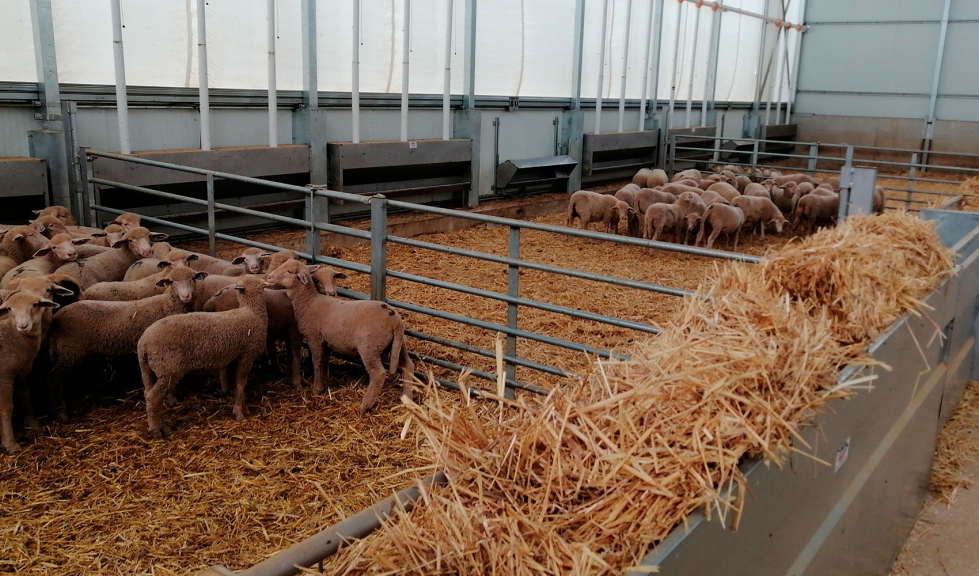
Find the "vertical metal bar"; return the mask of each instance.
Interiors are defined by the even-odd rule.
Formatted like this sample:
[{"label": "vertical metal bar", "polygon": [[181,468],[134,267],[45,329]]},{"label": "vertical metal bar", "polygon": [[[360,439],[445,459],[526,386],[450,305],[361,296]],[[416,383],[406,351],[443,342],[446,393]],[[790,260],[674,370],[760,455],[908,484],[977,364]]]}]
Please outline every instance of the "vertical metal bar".
[{"label": "vertical metal bar", "polygon": [[622,133],[624,129],[625,101],[626,99],[626,87],[628,68],[628,59],[629,55],[633,0],[628,0],[627,5],[627,11],[625,43],[621,81],[618,121],[618,132]]},{"label": "vertical metal bar", "polygon": [[928,163],[928,158],[934,134],[935,115],[944,53],[946,42],[949,17],[951,0],[945,0],[939,38],[939,44],[937,49],[935,69],[933,77],[933,81],[929,99],[928,115],[926,121],[922,146],[923,155],[922,158],[922,164],[926,167]]},{"label": "vertical metal bar", "polygon": [[86,226],[93,227],[97,226],[97,212],[90,207],[97,202],[93,186],[89,181],[91,168],[88,158],[89,147],[78,147],[77,152],[77,158],[81,187],[80,191],[83,200],[82,205],[83,211],[81,216],[84,221]]},{"label": "vertical metal bar", "polygon": [[849,212],[849,207],[853,182],[853,167],[854,147],[851,145],[847,145],[845,154],[844,165],[841,170],[840,175],[840,199],[838,215],[838,219],[841,221],[845,219]]},{"label": "vertical metal bar", "polygon": [[318,108],[318,94],[317,37],[316,0],[301,0],[302,22],[303,93],[303,103],[306,108],[313,109]]},{"label": "vertical metal bar", "polygon": [[716,88],[716,79],[719,56],[722,10],[716,8],[712,11],[711,24],[711,32],[709,50],[709,55],[701,113],[701,126],[707,126],[708,118],[708,111],[713,109],[714,105]]},{"label": "vertical metal bar", "polygon": [[359,71],[360,37],[361,11],[360,0],[353,0],[352,69],[352,82],[351,93],[352,101],[351,105],[352,119],[352,143],[360,143],[360,101]]},{"label": "vertical metal bar", "polygon": [[681,30],[680,27],[683,9],[683,4],[679,3],[677,9],[673,61],[671,80],[671,87],[667,117],[666,128],[668,132],[673,127],[676,95],[677,91],[677,74],[679,58],[679,50]]},{"label": "vertical metal bar", "polygon": [[605,54],[605,47],[607,31],[608,11],[608,6],[609,0],[603,0],[603,11],[601,35],[601,40],[599,56],[599,69],[597,95],[595,113],[595,123],[594,134],[601,134],[601,118],[604,82]]},{"label": "vertical metal bar", "polygon": [[553,121],[554,129],[554,155],[556,156],[560,154],[559,140],[560,134],[560,117],[555,116]]},{"label": "vertical metal bar", "polygon": [[124,57],[120,0],[111,0],[111,12],[113,32],[113,49],[117,107],[117,115],[120,144],[120,153],[125,154],[131,154],[130,134],[128,122],[128,103]]},{"label": "vertical metal bar", "polygon": [[275,16],[275,0],[267,0],[267,20],[268,80],[268,115],[269,147],[277,147],[278,128],[277,107],[276,72],[276,42],[275,31],[276,27]]},{"label": "vertical metal bar", "polygon": [[575,5],[575,23],[572,73],[571,110],[580,110],[581,106],[581,83],[584,27],[585,5],[585,0],[576,0]]},{"label": "vertical metal bar", "polygon": [[911,163],[909,169],[909,178],[907,186],[906,205],[906,209],[910,210],[913,197],[913,193],[915,190],[915,181],[917,173],[918,153],[913,153],[911,157]]},{"label": "vertical metal bar", "polygon": [[446,0],[446,8],[447,14],[445,38],[445,53],[444,76],[443,99],[442,130],[442,140],[449,140],[451,137],[451,111],[450,102],[451,80],[452,35],[453,27],[453,0]]},{"label": "vertical metal bar", "polygon": [[646,34],[647,48],[646,50],[642,81],[640,103],[640,108],[638,126],[639,131],[645,130],[645,118],[647,106],[647,93],[649,77],[649,71],[652,61],[653,39],[653,23],[656,10],[657,0],[651,2]]},{"label": "vertical metal bar", "polygon": [[819,144],[815,143],[810,145],[808,163],[808,172],[810,176],[814,176],[816,170],[818,158],[818,154]]},{"label": "vertical metal bar", "polygon": [[209,108],[209,94],[208,71],[206,43],[206,25],[205,12],[206,0],[197,0],[198,61],[200,125],[201,150],[211,150]]},{"label": "vertical metal bar", "polygon": [[[58,79],[57,56],[55,45],[51,0],[31,0],[30,5],[31,10],[39,94],[43,113],[47,117],[61,115],[60,85]],[[47,124],[49,120],[45,119],[41,125],[46,129],[50,129]]]},{"label": "vertical metal bar", "polygon": [[[760,102],[763,89],[763,80],[766,43],[768,32],[768,23],[762,19],[761,24],[761,33],[756,71],[756,86],[754,94],[754,98],[750,114],[756,118],[760,109]],[[764,13],[767,16],[770,6],[770,0],[765,0]],[[745,136],[756,137],[758,134],[745,134]]]},{"label": "vertical metal bar", "polygon": [[693,38],[693,46],[690,64],[690,69],[686,107],[686,119],[685,126],[690,128],[691,124],[693,93],[694,79],[698,46],[700,25],[701,11],[696,5],[692,5],[696,11]]},{"label": "vertical metal bar", "polygon": [[775,108],[776,120],[776,125],[781,124],[781,111],[783,91],[785,91],[786,85],[789,80],[788,78],[789,56],[788,52],[789,38],[789,32],[792,30],[784,23],[782,24],[783,32],[783,36],[781,52],[781,65],[778,71],[778,78],[776,104]]},{"label": "vertical metal bar", "polygon": [[[769,89],[769,96],[766,105],[765,125],[770,125],[772,100],[774,99],[776,87],[779,83],[778,76],[778,71],[781,66],[781,47],[783,36],[783,28],[778,27],[773,57],[776,61],[775,72],[770,78]],[[776,123],[778,121],[776,116]]]},{"label": "vertical metal bar", "polygon": [[[658,108],[658,93],[661,53],[662,55],[664,0],[655,0],[656,20],[656,31],[655,54],[653,58],[652,81],[652,85],[650,95],[652,102],[650,109],[654,115]],[[639,121],[643,122],[644,118]]]},{"label": "vertical metal bar", "polygon": [[[508,265],[508,297],[519,298],[519,266]],[[509,237],[509,259],[520,260],[520,228],[511,226]],[[518,305],[514,303],[507,303],[507,327],[516,330],[518,326]],[[511,334],[506,336],[506,356],[517,357],[517,338]],[[516,365],[508,361],[505,368],[507,380],[512,381],[516,379]],[[515,394],[513,388],[507,385],[506,392],[506,397],[513,398]]]},{"label": "vertical metal bar", "polygon": [[404,0],[403,47],[402,74],[401,115],[401,132],[400,137],[401,141],[408,141],[408,135],[409,88],[409,65],[410,43],[411,7],[411,0]]},{"label": "vertical metal bar", "polygon": [[475,109],[475,57],[476,55],[475,44],[477,29],[477,0],[465,0],[465,20],[466,26],[464,34],[464,107],[469,110]]},{"label": "vertical metal bar", "polygon": [[793,59],[793,64],[789,69],[789,92],[787,96],[787,101],[786,124],[791,124],[791,113],[798,86],[802,42],[804,30],[797,28],[796,35],[796,42],[795,53]]},{"label": "vertical metal bar", "polygon": [[216,250],[216,225],[215,202],[215,195],[214,178],[213,174],[209,173],[206,176],[207,201],[208,243],[209,256],[215,257],[217,253]]},{"label": "vertical metal bar", "polygon": [[314,195],[315,189],[310,189],[309,194],[305,199],[305,218],[309,223],[309,227],[306,232],[306,251],[312,255],[318,255],[322,254],[322,238],[319,230],[315,228],[315,223],[329,223],[329,211],[327,198],[318,198]]},{"label": "vertical metal bar", "polygon": [[756,138],[753,142],[751,160],[750,164],[753,169],[757,170],[758,161],[759,157],[759,142]]},{"label": "vertical metal bar", "polygon": [[676,168],[677,140],[677,135],[672,133],[669,137],[670,148],[669,165],[669,172],[671,176],[676,172]]},{"label": "vertical metal bar", "polygon": [[500,163],[499,156],[500,123],[500,117],[495,117],[493,121],[494,131],[494,155],[493,178],[492,190],[497,193],[497,185],[496,172]]},{"label": "vertical metal bar", "polygon": [[387,273],[386,264],[387,212],[387,199],[382,195],[376,195],[371,198],[371,227],[370,231],[371,237],[371,259],[370,263],[371,275],[371,300],[386,301],[386,281]]}]

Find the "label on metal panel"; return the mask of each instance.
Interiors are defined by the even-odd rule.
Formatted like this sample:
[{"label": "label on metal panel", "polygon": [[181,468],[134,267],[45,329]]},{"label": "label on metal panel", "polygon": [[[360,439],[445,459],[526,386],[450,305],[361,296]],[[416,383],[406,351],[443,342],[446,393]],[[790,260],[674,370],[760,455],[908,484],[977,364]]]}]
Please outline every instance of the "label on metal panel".
[{"label": "label on metal panel", "polygon": [[412,142],[409,142],[409,147],[410,149],[414,149],[417,148],[418,144],[418,143],[414,141],[410,141]]},{"label": "label on metal panel", "polygon": [[848,437],[836,454],[834,472],[838,472],[838,471],[847,460],[850,444],[850,438]]}]

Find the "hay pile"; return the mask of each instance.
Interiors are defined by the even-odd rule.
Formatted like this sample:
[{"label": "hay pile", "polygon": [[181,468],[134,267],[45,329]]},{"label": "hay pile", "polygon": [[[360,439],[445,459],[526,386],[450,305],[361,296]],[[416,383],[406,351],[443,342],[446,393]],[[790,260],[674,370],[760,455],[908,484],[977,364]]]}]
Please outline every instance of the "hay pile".
[{"label": "hay pile", "polygon": [[960,204],[960,209],[966,211],[979,211],[979,178],[971,178],[963,182],[961,192],[963,198]]},{"label": "hay pile", "polygon": [[423,505],[386,523],[380,532],[343,550],[326,569],[331,574],[390,573],[441,574],[497,573],[514,574],[611,574],[638,563],[647,550],[698,508],[737,520],[741,504],[737,497],[744,480],[737,466],[747,456],[760,455],[779,465],[800,440],[798,431],[825,402],[852,394],[859,381],[836,384],[842,363],[870,362],[855,351],[921,299],[952,266],[931,225],[903,214],[858,219],[771,254],[765,265],[726,265],[709,291],[711,299],[691,299],[660,336],[635,346],[632,361],[600,363],[574,388],[553,391],[536,409],[508,402],[492,419],[472,405],[448,404],[433,394],[421,404],[407,403],[411,421],[425,438],[430,458],[450,476],[450,486],[425,492]]}]

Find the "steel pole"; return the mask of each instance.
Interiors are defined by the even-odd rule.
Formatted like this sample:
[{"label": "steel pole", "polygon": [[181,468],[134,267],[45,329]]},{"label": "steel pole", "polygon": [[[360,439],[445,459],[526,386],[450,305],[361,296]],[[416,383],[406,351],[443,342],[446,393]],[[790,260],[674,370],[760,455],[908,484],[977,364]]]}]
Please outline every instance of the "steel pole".
[{"label": "steel pole", "polygon": [[688,84],[688,90],[686,106],[686,127],[690,127],[691,123],[694,80],[695,72],[696,60],[698,49],[699,31],[700,27],[701,11],[699,8],[695,8],[696,12],[693,39],[693,47],[690,64],[690,72]]},{"label": "steel pole", "polygon": [[198,61],[200,122],[201,149],[206,151],[211,149],[209,106],[208,66],[207,61],[206,38],[205,8],[206,0],[197,0]]},{"label": "steel pole", "polygon": [[802,40],[803,32],[797,29],[796,34],[795,52],[793,60],[794,64],[789,67],[789,84],[787,98],[787,108],[785,121],[786,125],[791,123],[791,115],[792,107],[798,84]]},{"label": "steel pole", "polygon": [[278,124],[277,115],[276,67],[275,8],[275,0],[267,0],[267,22],[268,76],[268,111],[269,147],[277,147]]},{"label": "steel pole", "polygon": [[352,115],[352,143],[360,143],[360,107],[359,76],[360,34],[361,11],[360,0],[353,0],[352,63],[351,109]]},{"label": "steel pole", "polygon": [[451,109],[450,102],[451,80],[452,35],[453,27],[453,0],[446,0],[446,8],[447,14],[445,38],[445,53],[444,76],[443,99],[442,130],[442,140],[449,140],[451,137]]},{"label": "steel pole", "polygon": [[922,158],[923,168],[926,168],[928,164],[928,158],[934,133],[934,128],[935,116],[940,79],[947,34],[951,0],[945,0],[939,38],[939,42],[937,50],[935,68],[929,102],[928,114],[926,120],[922,145],[923,154]]},{"label": "steel pole", "polygon": [[371,240],[370,252],[371,300],[386,301],[386,286],[387,270],[386,266],[387,218],[387,199],[381,195],[377,195],[370,198],[371,218],[371,226],[370,230]]},{"label": "steel pole", "polygon": [[627,7],[627,27],[625,37],[625,44],[621,82],[618,117],[618,133],[624,132],[625,101],[626,99],[626,88],[628,68],[628,59],[629,55],[633,0],[628,0]]},{"label": "steel pole", "polygon": [[214,178],[213,174],[207,173],[206,178],[207,208],[208,244],[208,252],[210,256],[215,257],[217,253],[216,250],[216,221],[215,206],[216,202],[215,195]]},{"label": "steel pole", "polygon": [[595,116],[595,125],[594,134],[601,134],[601,117],[603,96],[604,80],[605,54],[605,45],[607,32],[608,10],[608,4],[609,0],[603,0],[603,10],[599,65],[598,85],[597,92]]},{"label": "steel pole", "polygon": [[575,5],[575,23],[572,74],[571,103],[571,109],[576,110],[580,110],[581,106],[581,87],[583,52],[584,19],[585,9],[585,0],[576,0]]},{"label": "steel pole", "polygon": [[769,76],[769,94],[766,106],[765,125],[769,125],[770,123],[771,106],[775,91],[776,86],[778,82],[775,77],[779,74],[777,72],[780,67],[780,61],[781,53],[780,48],[783,36],[783,28],[777,28],[777,35],[772,58],[776,60],[775,73]]},{"label": "steel pole", "polygon": [[[761,23],[761,31],[758,56],[758,60],[756,68],[756,86],[751,111],[752,116],[757,116],[760,109],[760,103],[764,85],[763,80],[766,43],[768,32],[767,25],[764,20]],[[770,5],[770,0],[765,0],[764,10],[767,16]],[[755,134],[750,134],[751,137],[755,137]]]},{"label": "steel pole", "polygon": [[674,126],[673,125],[677,87],[677,77],[680,36],[681,32],[680,27],[683,9],[683,4],[679,3],[677,10],[673,60],[673,65],[671,79],[671,87],[666,130],[668,131]]},{"label": "steel pole", "polygon": [[646,33],[647,47],[643,73],[640,102],[640,109],[638,125],[638,130],[643,131],[645,127],[645,117],[647,106],[647,93],[649,77],[649,71],[652,61],[653,39],[653,25],[654,17],[656,12],[657,0],[651,0],[650,9]]},{"label": "steel pole", "polygon": [[117,107],[117,115],[121,154],[131,154],[130,134],[128,122],[128,103],[124,57],[120,0],[111,0],[111,13],[113,32],[113,49]]},{"label": "steel pole", "polygon": [[410,43],[411,5],[411,0],[404,0],[403,48],[402,71],[401,117],[401,141],[407,141],[408,137],[409,88],[409,65]]}]

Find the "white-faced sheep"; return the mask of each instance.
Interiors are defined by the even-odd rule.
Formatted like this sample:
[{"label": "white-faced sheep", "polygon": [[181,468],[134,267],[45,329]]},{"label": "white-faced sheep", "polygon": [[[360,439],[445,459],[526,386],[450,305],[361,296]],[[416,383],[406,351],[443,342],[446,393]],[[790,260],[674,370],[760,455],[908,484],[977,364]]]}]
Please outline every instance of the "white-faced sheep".
[{"label": "white-faced sheep", "polygon": [[24,276],[38,276],[50,274],[66,263],[77,260],[76,244],[83,244],[90,241],[86,238],[75,239],[67,234],[58,234],[49,240],[48,245],[35,252],[34,258],[23,263],[8,271],[0,281],[0,287],[5,287],[14,278]]},{"label": "white-faced sheep", "polygon": [[258,276],[243,276],[235,286],[239,300],[238,308],[221,312],[198,312],[163,318],[147,328],[137,344],[137,355],[141,371],[147,408],[148,429],[152,437],[162,439],[172,432],[163,420],[164,400],[184,376],[195,371],[219,371],[224,388],[233,375],[235,381],[234,412],[236,420],[243,420],[247,412],[244,402],[245,385],[253,364],[265,349],[268,321],[264,293],[266,281]]},{"label": "white-faced sheep", "polygon": [[733,202],[735,198],[741,196],[740,192],[731,184],[724,182],[717,182],[710,185],[706,190],[715,192],[719,194],[729,202]]},{"label": "white-faced sheep", "polygon": [[30,393],[25,381],[31,370],[42,341],[42,318],[46,310],[57,308],[57,304],[32,292],[22,291],[8,295],[0,305],[0,441],[9,454],[19,450],[12,424],[15,392],[23,407],[28,427],[36,426],[30,406]]},{"label": "white-faced sheep", "polygon": [[77,222],[72,214],[66,207],[58,205],[53,205],[42,209],[32,211],[39,217],[50,215],[56,217],[66,226],[76,226]]},{"label": "white-faced sheep", "polygon": [[671,181],[673,182],[677,182],[688,178],[694,180],[699,183],[702,179],[702,175],[700,171],[695,169],[688,169],[674,174],[674,175]]},{"label": "white-faced sheep", "polygon": [[619,221],[624,220],[628,222],[629,213],[636,210],[625,202],[618,200],[613,196],[580,190],[574,193],[570,198],[567,211],[567,226],[572,227],[576,217],[580,219],[581,229],[586,230],[591,222],[602,222],[604,226],[603,232],[617,234]]},{"label": "white-faced sheep", "polygon": [[[411,392],[408,380],[414,369],[404,342],[404,324],[399,314],[388,304],[376,301],[344,301],[318,293],[311,275],[320,270],[321,266],[307,266],[297,260],[290,260],[269,274],[268,282],[284,288],[293,304],[299,328],[310,348],[314,369],[313,394],[320,394],[324,389],[324,379],[329,351],[349,357],[360,357],[370,377],[370,383],[360,405],[362,414],[373,407],[389,374],[394,375],[400,369],[405,377],[403,391],[410,396]],[[381,356],[386,350],[390,350],[389,370],[385,371]]]},{"label": "white-faced sheep", "polygon": [[676,230],[677,225],[681,218],[679,209],[676,204],[662,203],[654,203],[647,208],[644,214],[644,229],[643,238],[659,241],[662,234],[663,230]]},{"label": "white-faced sheep", "polygon": [[[86,289],[82,297],[86,300],[121,301],[146,298],[163,292],[165,288],[158,285],[157,281],[165,277],[168,268],[188,268],[188,258],[192,257],[192,254],[183,250],[175,249],[169,251],[156,266],[156,273],[142,277],[137,280],[100,282]],[[145,259],[133,263],[147,262],[152,259]],[[127,271],[127,275],[132,268]]]},{"label": "white-faced sheep", "polygon": [[135,354],[137,342],[148,327],[161,318],[190,311],[195,293],[206,275],[186,268],[176,268],[169,271],[168,276],[157,281],[168,288],[167,293],[135,301],[95,301],[83,300],[65,308],[54,316],[50,333],[50,356],[53,366],[49,376],[49,390],[53,407],[59,419],[66,420],[66,412],[61,387],[76,366],[87,357],[95,355],[114,357]]},{"label": "white-faced sheep", "polygon": [[[679,195],[675,204],[678,210],[677,237],[679,237],[679,230],[684,229],[684,244],[688,243],[689,232],[694,229],[700,217],[706,209],[707,205],[700,196],[692,192],[684,192]],[[697,217],[692,226],[688,225],[689,217],[692,214]]]},{"label": "white-faced sheep", "polygon": [[781,212],[770,199],[761,197],[741,196],[732,201],[732,205],[742,209],[744,216],[744,224],[754,231],[754,227],[757,223],[760,229],[762,238],[764,236],[766,225],[770,223],[775,225],[777,234],[781,234],[783,226],[787,221]]},{"label": "white-faced sheep", "polygon": [[27,226],[17,226],[8,230],[0,241],[0,277],[17,266],[33,258],[34,253],[48,244],[48,239],[33,227]]},{"label": "white-faced sheep", "polygon": [[103,234],[99,236],[94,236],[92,240],[89,244],[95,246],[99,246],[107,248],[122,239],[126,231],[122,226],[115,224],[109,224],[103,230]]},{"label": "white-faced sheep", "polygon": [[744,215],[741,209],[737,207],[719,203],[709,205],[700,220],[700,228],[695,245],[699,245],[704,237],[707,225],[711,225],[711,231],[706,243],[708,250],[712,248],[714,240],[722,233],[728,234],[729,244],[732,250],[736,251],[741,227],[744,222]]},{"label": "white-faced sheep", "polygon": [[168,238],[166,234],[153,233],[143,227],[137,227],[127,232],[121,240],[113,245],[111,250],[84,260],[73,262],[59,268],[57,272],[77,279],[82,288],[86,289],[99,282],[110,281],[117,281],[123,279],[128,268],[139,258],[146,258],[152,255],[152,243]]},{"label": "white-faced sheep", "polygon": [[[273,254],[259,248],[249,247],[244,250],[242,254],[232,260],[231,264],[234,266],[243,266],[248,274],[261,274],[266,263]],[[225,274],[229,276],[234,274]]]},{"label": "white-faced sheep", "polygon": [[134,213],[125,213],[120,215],[119,215],[112,221],[107,224],[113,225],[120,225],[126,232],[141,226],[141,215]]}]

